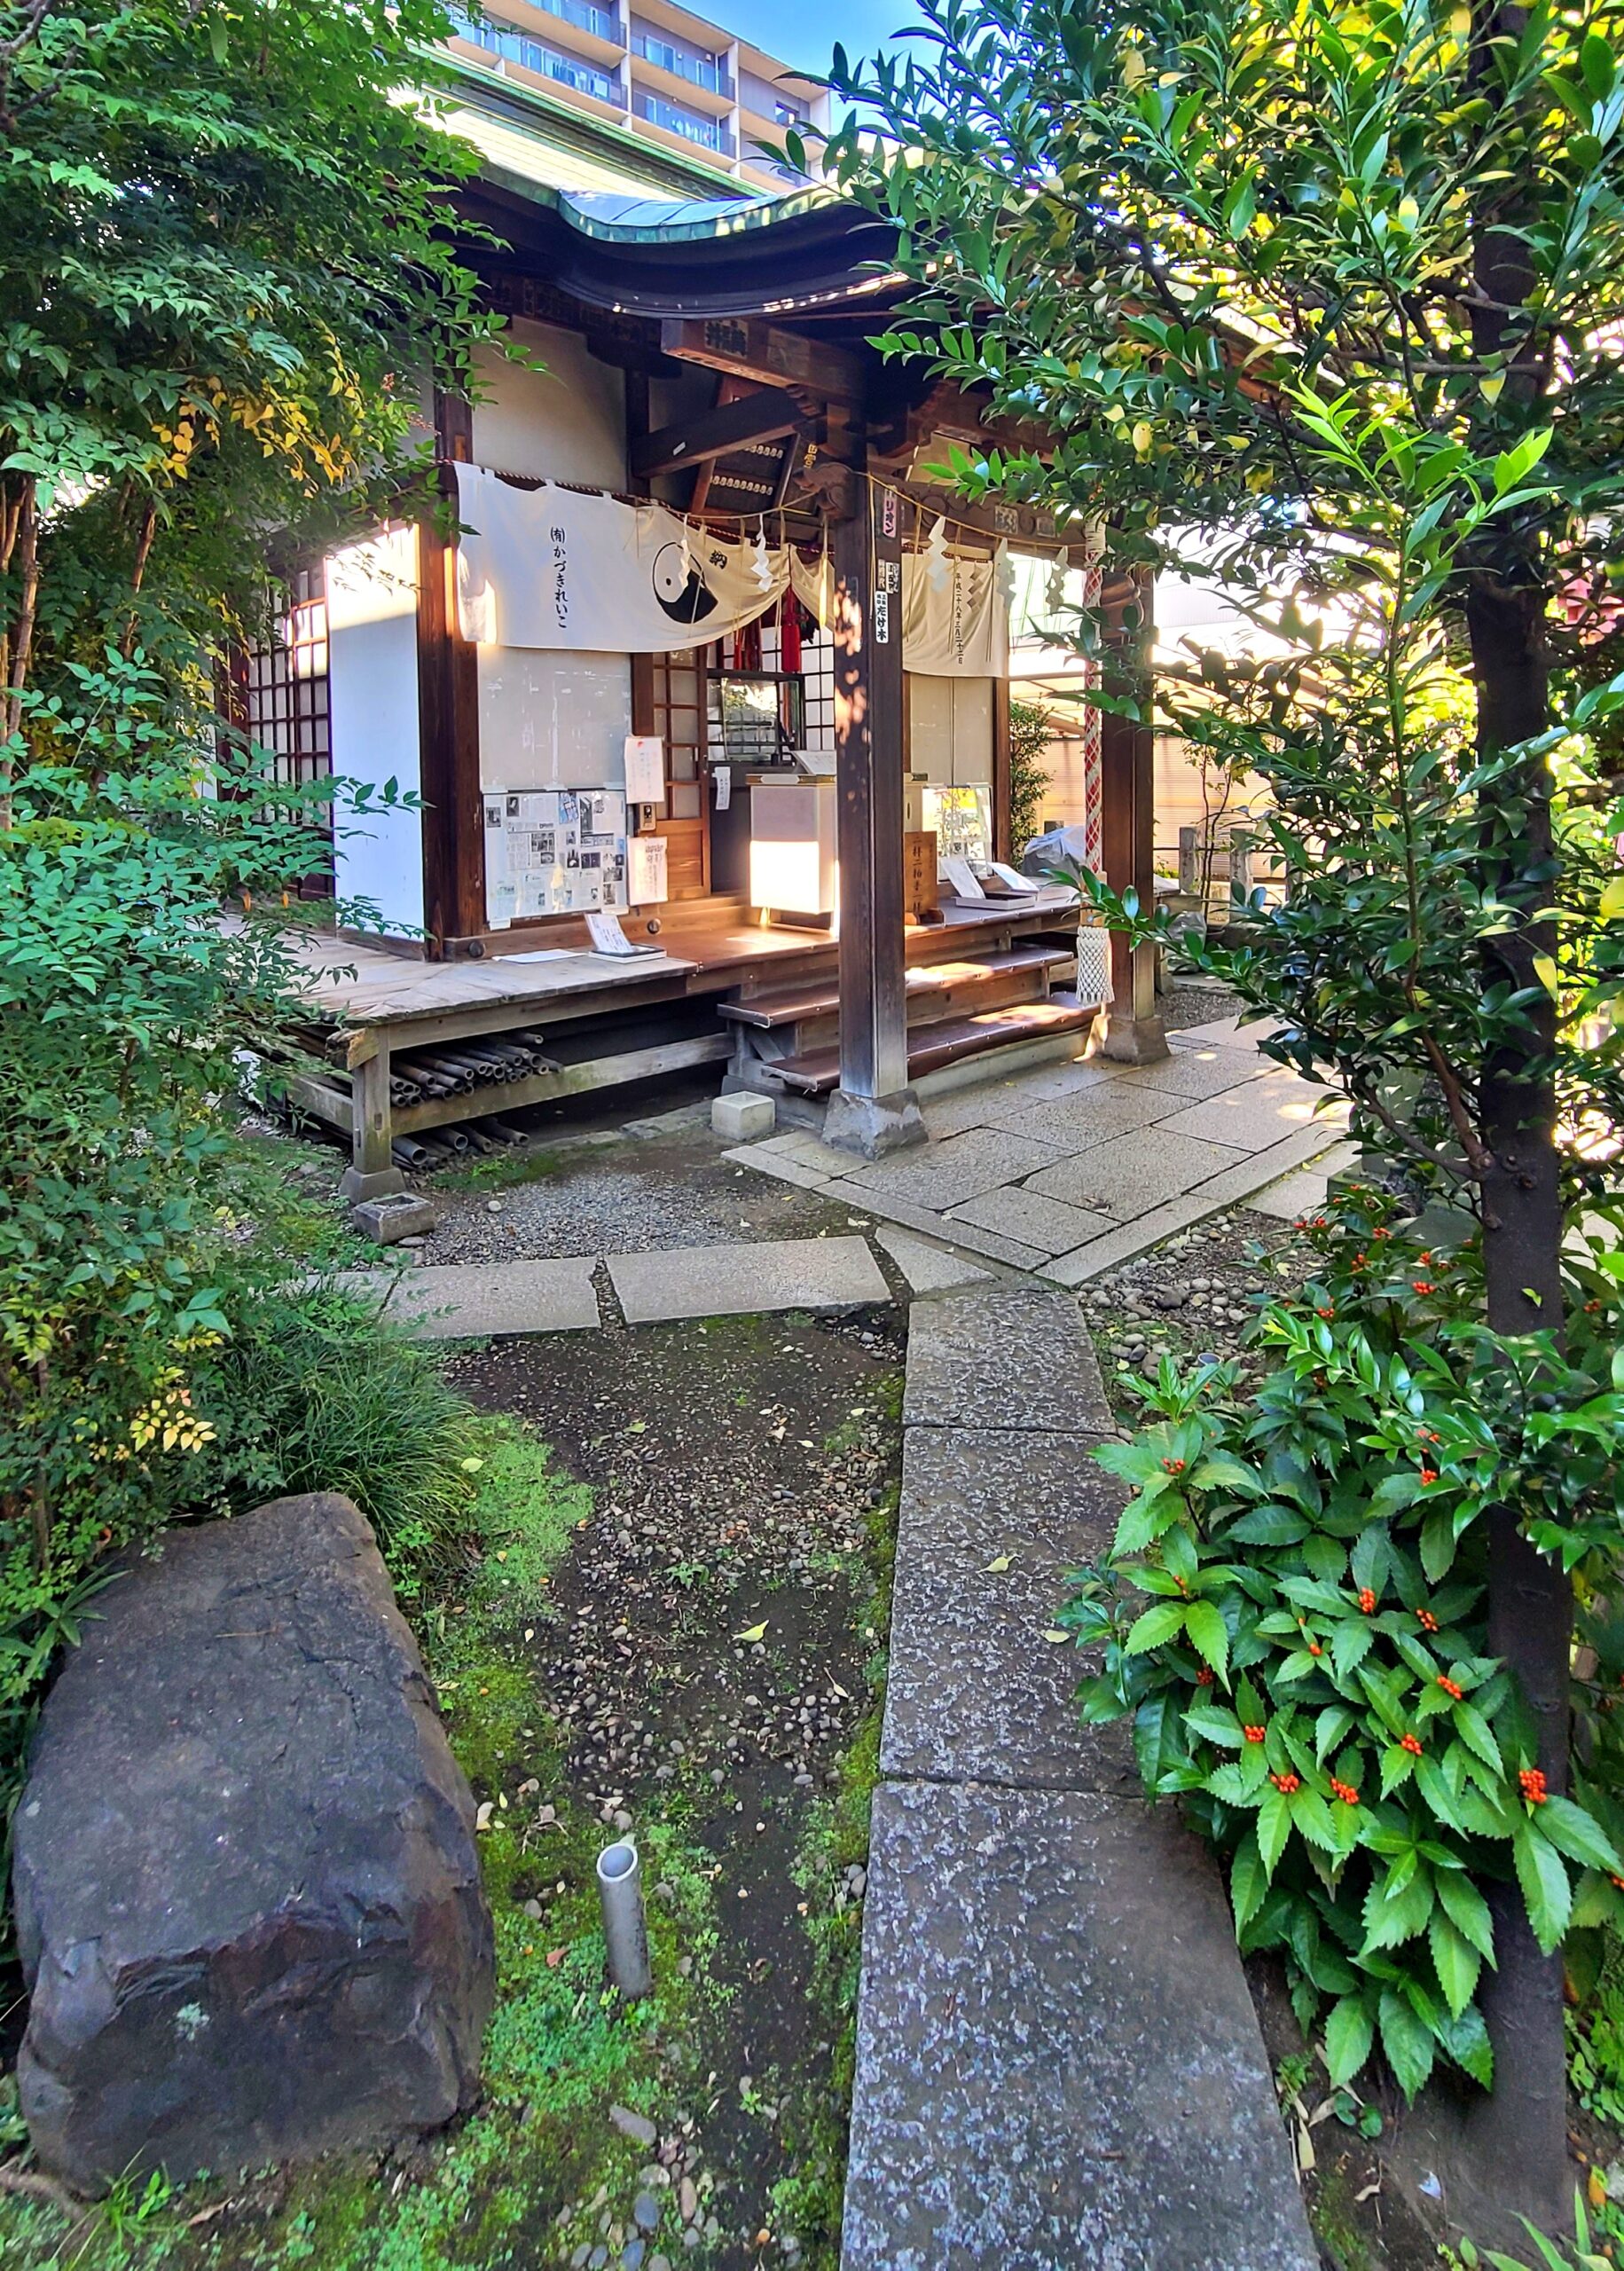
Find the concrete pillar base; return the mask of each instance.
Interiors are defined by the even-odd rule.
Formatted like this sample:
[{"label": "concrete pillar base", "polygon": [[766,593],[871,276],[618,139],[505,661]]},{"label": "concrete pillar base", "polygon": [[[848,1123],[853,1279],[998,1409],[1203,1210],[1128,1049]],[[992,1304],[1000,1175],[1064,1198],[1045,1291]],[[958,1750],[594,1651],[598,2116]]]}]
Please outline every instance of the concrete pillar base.
[{"label": "concrete pillar base", "polygon": [[1170,1054],[1162,1020],[1158,1013],[1139,1018],[1118,1018],[1109,1010],[1102,1012],[1095,1031],[1102,1030],[1098,1053],[1108,1060],[1133,1064],[1148,1064],[1165,1060]]},{"label": "concrete pillar base", "polygon": [[373,1199],[404,1191],[407,1187],[403,1170],[392,1166],[383,1170],[365,1173],[352,1166],[345,1171],[340,1184],[340,1194],[347,1201],[353,1203]]},{"label": "concrete pillar base", "polygon": [[838,1088],[828,1100],[822,1134],[823,1143],[867,1159],[876,1159],[892,1151],[923,1143],[928,1136],[914,1091],[910,1088],[880,1098],[866,1097]]}]

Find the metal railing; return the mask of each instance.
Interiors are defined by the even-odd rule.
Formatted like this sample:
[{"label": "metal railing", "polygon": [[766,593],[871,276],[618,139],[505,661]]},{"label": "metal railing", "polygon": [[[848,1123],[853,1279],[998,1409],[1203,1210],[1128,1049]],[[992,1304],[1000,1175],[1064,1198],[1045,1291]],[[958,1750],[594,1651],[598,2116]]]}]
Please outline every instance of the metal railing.
[{"label": "metal railing", "polygon": [[489,17],[475,19],[459,15],[452,18],[454,28],[463,37],[503,61],[508,61],[618,106],[622,92],[615,77],[584,60],[561,53],[500,19]]},{"label": "metal railing", "polygon": [[632,51],[671,74],[732,101],[735,90],[730,75],[719,65],[641,31],[633,34],[630,42]]},{"label": "metal railing", "polygon": [[606,41],[624,47],[626,43],[624,22],[616,12],[591,4],[589,0],[530,0],[532,4],[561,20]]},{"label": "metal railing", "polygon": [[731,157],[736,154],[734,137],[719,122],[686,113],[657,97],[639,92],[633,96],[633,114],[658,124],[703,148]]}]

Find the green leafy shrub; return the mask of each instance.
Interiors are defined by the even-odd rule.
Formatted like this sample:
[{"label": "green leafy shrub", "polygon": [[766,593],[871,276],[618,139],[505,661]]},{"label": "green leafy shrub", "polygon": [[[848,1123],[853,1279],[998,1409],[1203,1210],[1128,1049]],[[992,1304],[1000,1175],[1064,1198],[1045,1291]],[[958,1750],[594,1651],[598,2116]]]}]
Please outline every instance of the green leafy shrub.
[{"label": "green leafy shrub", "polygon": [[187,1473],[187,1500],[201,1511],[238,1511],[274,1496],[328,1489],[349,1495],[372,1522],[397,1585],[412,1591],[428,1570],[445,1562],[468,1521],[475,1477],[484,1464],[485,1432],[473,1407],[446,1381],[431,1351],[377,1313],[376,1305],[330,1285],[291,1293],[260,1292],[199,1374],[193,1396],[209,1438]]},{"label": "green leafy shrub", "polygon": [[1097,1456],[1134,1488],[1106,1567],[1083,1575],[1062,1616],[1082,1646],[1103,1645],[1103,1669],[1083,1681],[1084,1716],[1096,1722],[1132,1714],[1140,1772],[1152,1794],[1177,1794],[1226,1859],[1241,1946],[1281,1951],[1304,2026],[1321,2020],[1332,2082],[1357,2076],[1378,2042],[1402,2090],[1413,2097],[1441,2056],[1487,2086],[1493,2055],[1475,1995],[1495,1948],[1484,1883],[1515,1874],[1542,1948],[1557,1948],[1576,1914],[1594,1920],[1617,1900],[1620,1863],[1604,1796],[1581,1778],[1575,1798],[1545,1784],[1530,1715],[1486,1639],[1486,1513],[1508,1501],[1522,1510],[1528,1533],[1573,1567],[1614,1567],[1624,1490],[1624,1363],[1600,1332],[1568,1362],[1544,1335],[1508,1341],[1470,1321],[1476,1261],[1419,1247],[1382,1194],[1365,1194],[1344,1218],[1310,1226],[1324,1266],[1301,1298],[1267,1308],[1255,1333],[1273,1368],[1243,1390],[1242,1365],[1208,1363],[1182,1377],[1169,1360],[1145,1390],[1153,1424]]}]

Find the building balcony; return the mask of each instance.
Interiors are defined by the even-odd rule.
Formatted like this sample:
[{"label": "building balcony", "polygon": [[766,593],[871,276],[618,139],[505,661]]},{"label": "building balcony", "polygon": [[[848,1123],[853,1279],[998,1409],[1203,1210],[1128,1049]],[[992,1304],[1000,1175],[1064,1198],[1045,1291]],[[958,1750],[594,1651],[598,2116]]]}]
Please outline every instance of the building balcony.
[{"label": "building balcony", "polygon": [[699,148],[731,159],[738,154],[734,135],[719,120],[698,115],[661,98],[639,90],[633,90],[631,109],[633,116]]},{"label": "building balcony", "polygon": [[564,23],[616,47],[624,49],[626,43],[624,23],[615,9],[591,4],[591,0],[531,0],[531,4]]},{"label": "building balcony", "polygon": [[506,73],[514,72],[584,95],[615,113],[624,113],[624,90],[617,77],[585,59],[554,49],[514,24],[495,17],[473,18],[453,17],[455,38]]},{"label": "building balcony", "polygon": [[718,63],[689,52],[675,43],[647,31],[633,31],[629,41],[632,56],[656,67],[667,76],[723,99],[731,106],[735,92],[734,83],[726,69]]}]

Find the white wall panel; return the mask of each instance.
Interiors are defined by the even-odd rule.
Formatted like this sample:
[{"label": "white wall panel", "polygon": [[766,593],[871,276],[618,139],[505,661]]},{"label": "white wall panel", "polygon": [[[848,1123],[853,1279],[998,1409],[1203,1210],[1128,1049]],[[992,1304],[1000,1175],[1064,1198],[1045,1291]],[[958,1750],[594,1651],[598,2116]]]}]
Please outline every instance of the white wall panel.
[{"label": "white wall panel", "polygon": [[[418,553],[416,530],[408,527],[387,530],[329,556],[326,563],[329,630],[329,691],[333,774],[381,787],[393,778],[403,792],[420,789],[416,626]],[[349,818],[340,809],[336,818],[335,883],[340,898],[368,900],[381,912],[385,930],[407,933],[420,931],[424,921],[421,812],[398,809],[363,819]]]},{"label": "white wall panel", "polygon": [[482,790],[624,786],[624,739],[631,731],[631,665],[627,656],[490,646],[478,649],[480,770]]},{"label": "white wall panel", "polygon": [[527,370],[506,361],[494,347],[476,350],[477,365],[490,398],[475,404],[473,410],[473,457],[475,463],[499,471],[622,491],[626,482],[624,374],[596,359],[576,334],[520,320],[512,325],[514,337],[547,365],[544,371]]}]

